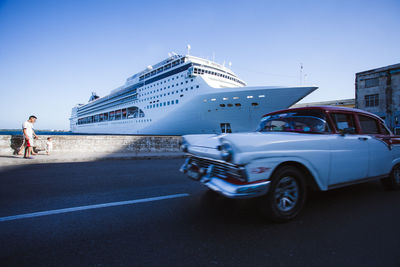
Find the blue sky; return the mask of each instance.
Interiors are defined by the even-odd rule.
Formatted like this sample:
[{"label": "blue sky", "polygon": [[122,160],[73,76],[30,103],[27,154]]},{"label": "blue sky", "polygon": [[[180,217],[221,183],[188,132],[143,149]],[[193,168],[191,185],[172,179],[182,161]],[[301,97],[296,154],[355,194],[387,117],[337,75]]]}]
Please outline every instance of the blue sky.
[{"label": "blue sky", "polygon": [[78,103],[86,103],[92,90],[103,96],[124,83],[127,77],[167,57],[168,52],[185,53],[186,44],[192,45],[191,54],[212,59],[214,53],[216,62],[232,62],[232,70],[250,85],[292,85],[300,83],[299,66],[303,64],[307,82],[321,87],[301,102],[308,102],[330,100],[354,97],[354,81],[356,72],[400,62],[400,0],[362,1],[214,1],[128,1],[110,0],[80,1],[36,1],[0,0],[0,128],[20,128],[22,122],[31,114],[38,116],[37,129],[69,129],[69,118],[71,107]]}]

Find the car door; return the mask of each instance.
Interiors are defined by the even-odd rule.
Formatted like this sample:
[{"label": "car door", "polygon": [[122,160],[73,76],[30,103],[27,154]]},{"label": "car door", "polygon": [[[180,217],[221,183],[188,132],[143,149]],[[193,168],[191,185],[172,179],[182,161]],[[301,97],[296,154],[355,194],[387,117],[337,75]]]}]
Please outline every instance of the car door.
[{"label": "car door", "polygon": [[368,173],[369,152],[368,141],[372,137],[358,134],[355,122],[355,117],[353,113],[345,113],[335,112],[330,114],[333,123],[337,133],[335,137],[331,140],[330,145],[331,154],[330,171],[328,185],[332,187],[339,184],[361,179],[367,177]]},{"label": "car door", "polygon": [[358,118],[360,129],[362,133],[371,137],[368,141],[369,151],[369,163],[368,176],[371,177],[379,176],[388,174],[391,170],[392,158],[392,150],[391,146],[390,133],[382,126],[380,129],[379,125],[379,121],[375,118],[368,116],[359,114]]}]

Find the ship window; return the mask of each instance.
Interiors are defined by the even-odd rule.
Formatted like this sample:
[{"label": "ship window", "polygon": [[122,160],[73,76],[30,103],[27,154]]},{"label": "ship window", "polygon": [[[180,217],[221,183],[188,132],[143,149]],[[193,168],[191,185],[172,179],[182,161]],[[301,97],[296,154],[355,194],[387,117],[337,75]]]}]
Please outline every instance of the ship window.
[{"label": "ship window", "polygon": [[196,88],[199,88],[199,85],[197,85]]},{"label": "ship window", "polygon": [[121,110],[117,110],[116,112],[115,110],[115,120],[120,120],[121,118]]},{"label": "ship window", "polygon": [[253,96],[247,96],[248,100],[249,99],[253,98]]},{"label": "ship window", "polygon": [[264,98],[266,96],[264,95],[259,95],[259,98]]},{"label": "ship window", "polygon": [[180,103],[179,102],[179,100],[176,100],[176,104]]},{"label": "ship window", "polygon": [[183,97],[185,95],[181,94],[180,97]]},{"label": "ship window", "polygon": [[206,103],[207,101],[207,99],[205,99],[202,101]]},{"label": "ship window", "polygon": [[188,88],[186,88],[185,91],[188,91]]},{"label": "ship window", "polygon": [[171,102],[172,106],[174,104],[174,100],[172,100]]},{"label": "ship window", "polygon": [[235,103],[235,106],[240,107],[242,105],[239,103]]},{"label": "ship window", "polygon": [[193,90],[193,87],[191,87],[191,90]]},{"label": "ship window", "polygon": [[253,101],[252,106],[258,106],[258,103],[254,102]]},{"label": "ship window", "polygon": [[188,83],[188,81],[185,82]]},{"label": "ship window", "polygon": [[225,104],[220,104],[220,107],[225,107]]},{"label": "ship window", "polygon": [[225,101],[229,99],[226,97],[223,98],[224,102]]},{"label": "ship window", "polygon": [[167,105],[170,105],[170,101],[169,102],[168,100]]},{"label": "ship window", "polygon": [[233,99],[239,99],[239,97],[233,97]]},{"label": "ship window", "polygon": [[181,89],[181,92],[183,92],[183,89]]},{"label": "ship window", "polygon": [[214,98],[212,98],[211,101],[216,101],[216,99]]},{"label": "ship window", "polygon": [[227,104],[228,107],[232,107],[234,105],[230,104]]},{"label": "ship window", "polygon": [[191,82],[193,82],[193,79],[191,79]]}]

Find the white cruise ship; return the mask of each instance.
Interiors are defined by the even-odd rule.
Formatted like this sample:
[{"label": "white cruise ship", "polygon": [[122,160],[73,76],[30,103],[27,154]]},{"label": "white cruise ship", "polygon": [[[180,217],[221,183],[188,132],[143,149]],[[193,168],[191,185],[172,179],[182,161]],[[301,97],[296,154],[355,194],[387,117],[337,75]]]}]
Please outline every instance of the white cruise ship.
[{"label": "white cruise ship", "polygon": [[202,133],[225,133],[249,131],[255,130],[262,115],[278,109],[287,108],[318,88],[313,86],[280,87],[272,86],[261,86],[249,87],[228,68],[224,66],[208,60],[188,55],[174,55],[159,63],[148,67],[144,70],[128,78],[124,85],[114,90],[108,95],[100,98],[92,94],[88,104],[79,104],[73,108],[70,120],[71,131],[77,133],[132,134],[157,135],[178,135]]}]

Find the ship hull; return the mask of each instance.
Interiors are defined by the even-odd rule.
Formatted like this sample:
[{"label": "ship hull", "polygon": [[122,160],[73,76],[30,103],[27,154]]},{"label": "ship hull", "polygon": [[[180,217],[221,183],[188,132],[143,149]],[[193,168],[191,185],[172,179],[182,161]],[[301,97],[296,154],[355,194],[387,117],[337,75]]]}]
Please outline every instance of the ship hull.
[{"label": "ship hull", "polygon": [[[150,109],[146,111],[146,117],[142,118],[128,119],[123,119],[115,121],[100,122],[81,125],[74,125],[71,130],[77,133],[102,134],[129,134],[152,135],[175,135],[230,132],[239,132],[252,131],[256,129],[261,118],[264,114],[281,109],[286,109],[307,95],[317,89],[317,87],[308,87],[304,86],[294,87],[261,87],[219,88],[213,88],[203,89],[201,94],[194,95],[189,95],[178,104],[166,110],[158,109]],[[131,103],[126,103],[126,108]]]}]

